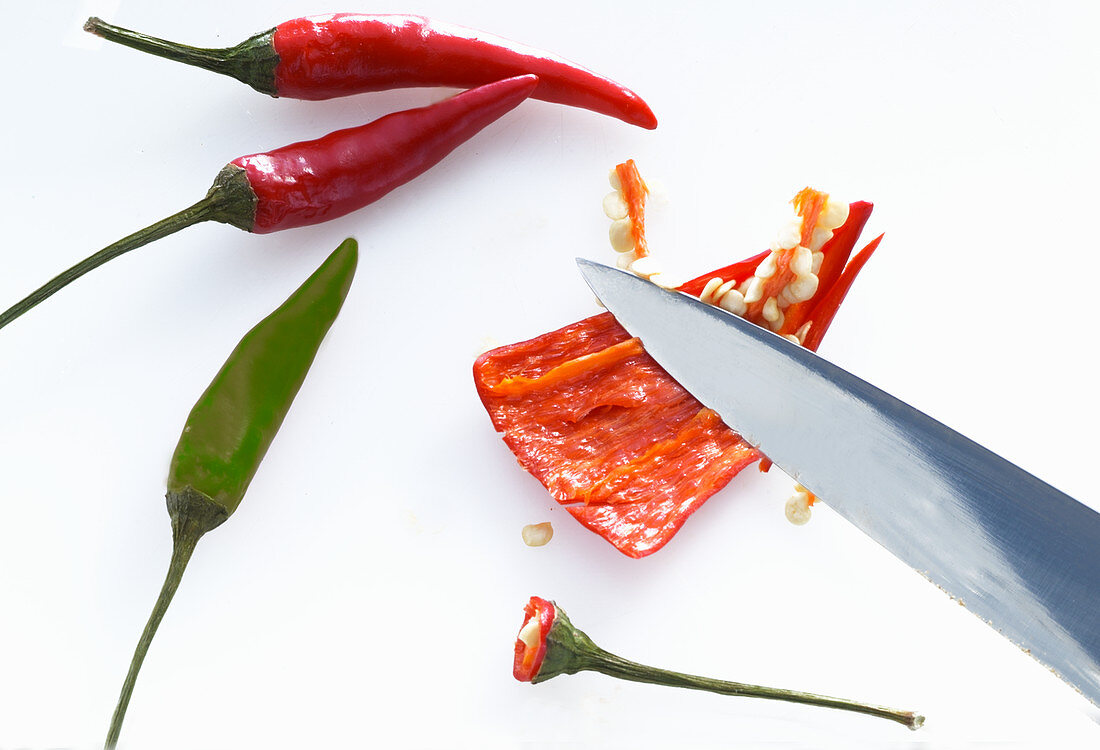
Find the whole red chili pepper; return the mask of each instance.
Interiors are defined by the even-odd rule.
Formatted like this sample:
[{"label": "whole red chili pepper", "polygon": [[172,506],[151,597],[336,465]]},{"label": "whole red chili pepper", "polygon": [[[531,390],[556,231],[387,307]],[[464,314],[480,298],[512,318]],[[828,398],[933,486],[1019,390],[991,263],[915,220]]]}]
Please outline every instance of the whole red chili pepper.
[{"label": "whole red chili pepper", "polygon": [[529,72],[540,76],[533,98],[592,110],[651,130],[658,124],[650,108],[637,94],[615,82],[557,56],[483,32],[412,15],[333,14],[290,20],[230,48],[214,49],[196,48],[159,39],[90,18],[84,27],[88,32],[139,50],[233,77],[271,96],[316,100],[404,87],[447,86],[466,88]]},{"label": "whole red chili pepper", "polygon": [[526,99],[539,81],[532,74],[490,83],[426,107],[394,113],[359,127],[334,132],[317,140],[292,144],[269,152],[240,157],[223,168],[205,197],[190,207],[114,243],[62,273],[0,315],[0,329],[81,276],[116,257],[196,223],[214,220],[254,233],[265,233],[327,221],[363,207],[428,170],[462,143]]}]

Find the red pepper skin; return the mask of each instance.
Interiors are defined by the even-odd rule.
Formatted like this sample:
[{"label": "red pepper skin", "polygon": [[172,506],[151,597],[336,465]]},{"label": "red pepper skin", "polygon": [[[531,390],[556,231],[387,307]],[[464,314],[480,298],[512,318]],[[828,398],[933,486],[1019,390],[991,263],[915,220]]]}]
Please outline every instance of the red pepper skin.
[{"label": "red pepper skin", "polygon": [[674,536],[690,515],[745,467],[761,455],[673,380],[607,311],[528,341],[498,348],[479,357],[473,367],[475,386],[492,423],[524,469],[533,475],[582,524],[605,538],[627,557],[640,558],[656,552]]},{"label": "red pepper skin", "polygon": [[651,130],[658,125],[653,112],[637,94],[615,82],[557,56],[483,32],[412,15],[335,14],[291,20],[276,27],[272,41],[279,60],[274,72],[276,96],[315,100],[403,87],[446,86],[465,88],[531,72],[540,78],[532,98],[593,110]]},{"label": "red pepper skin", "polygon": [[859,252],[844,269],[815,307],[810,316],[814,323],[807,335],[803,345],[812,351],[816,351],[856,277],[879,245],[884,235],[880,234]]},{"label": "red pepper skin", "polygon": [[323,222],[358,210],[431,168],[462,143],[526,99],[538,84],[537,76],[527,75],[488,84],[426,107],[394,113],[359,127],[334,132],[314,141],[296,143],[268,152],[241,157],[230,163],[244,170],[257,199],[252,233],[265,233]]}]

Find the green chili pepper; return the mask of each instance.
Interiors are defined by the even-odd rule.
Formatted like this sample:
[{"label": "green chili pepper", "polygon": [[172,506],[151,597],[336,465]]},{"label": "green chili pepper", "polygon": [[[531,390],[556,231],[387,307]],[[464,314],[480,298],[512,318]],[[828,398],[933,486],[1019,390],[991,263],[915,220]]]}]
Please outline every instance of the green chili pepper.
[{"label": "green chili pepper", "polygon": [[115,748],[136,678],[153,637],[176,590],[196,544],[204,534],[220,525],[235,511],[304,380],[322,340],[337,315],[348,292],[358,260],[357,242],[346,239],[286,302],[246,334],[190,413],[173,457],[168,480],[167,505],[172,524],[173,549],[167,577],[138,644],[120,694],[105,744],[106,748]]}]

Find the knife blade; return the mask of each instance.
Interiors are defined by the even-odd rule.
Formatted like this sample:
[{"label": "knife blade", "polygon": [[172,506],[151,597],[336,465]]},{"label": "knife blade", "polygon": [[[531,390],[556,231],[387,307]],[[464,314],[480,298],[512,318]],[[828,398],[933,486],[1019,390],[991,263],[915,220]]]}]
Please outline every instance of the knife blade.
[{"label": "knife blade", "polygon": [[1100,514],[921,412],[798,345],[723,310],[681,293],[664,290],[629,273],[577,258],[579,268],[594,293],[619,322],[673,378],[784,471],[909,566],[929,579],[1092,701],[1100,706]]}]

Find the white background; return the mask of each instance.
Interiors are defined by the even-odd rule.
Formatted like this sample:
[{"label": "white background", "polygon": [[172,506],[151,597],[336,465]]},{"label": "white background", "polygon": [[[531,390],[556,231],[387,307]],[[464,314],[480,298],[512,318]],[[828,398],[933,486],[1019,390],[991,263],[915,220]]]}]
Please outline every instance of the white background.
[{"label": "white background", "polygon": [[[171,548],[163,479],[186,413],[242,334],[283,300],[346,235],[361,241],[361,267],[347,303],[238,514],[202,541],[145,663],[122,734],[123,748],[460,748],[869,747],[880,748],[1097,747],[1100,727],[1089,703],[824,507],[801,529],[783,519],[789,479],[747,471],[706,505],[662,552],[631,561],[574,522],[517,464],[492,429],[473,389],[469,366],[484,347],[528,338],[595,312],[572,258],[612,259],[600,206],[608,168],[630,156],[667,187],[668,202],[651,209],[654,253],[694,274],[763,250],[803,185],[877,204],[865,238],[887,232],[820,352],[1094,506],[1099,405],[1095,379],[1099,58],[1092,2],[734,2],[414,2],[369,10],[423,13],[553,50],[631,86],[648,100],[662,123],[651,133],[588,112],[526,102],[423,177],[364,210],[326,225],[257,237],[217,223],[194,227],[102,267],[0,332],[0,748],[98,748],[135,644],[162,581]],[[5,14],[1,308],[84,256],[197,200],[226,161],[443,98],[445,90],[398,91],[318,103],[270,99],[232,80],[100,42],[79,30],[87,15],[196,45],[225,46],[297,15],[368,8],[283,0],[19,3]],[[529,595],[554,598],[601,646],[664,668],[858,698],[925,712],[929,723],[916,734],[884,721],[816,709],[627,684],[589,673],[530,687],[511,679],[512,645]],[[546,548],[524,547],[520,527],[550,519],[557,533]]]}]

